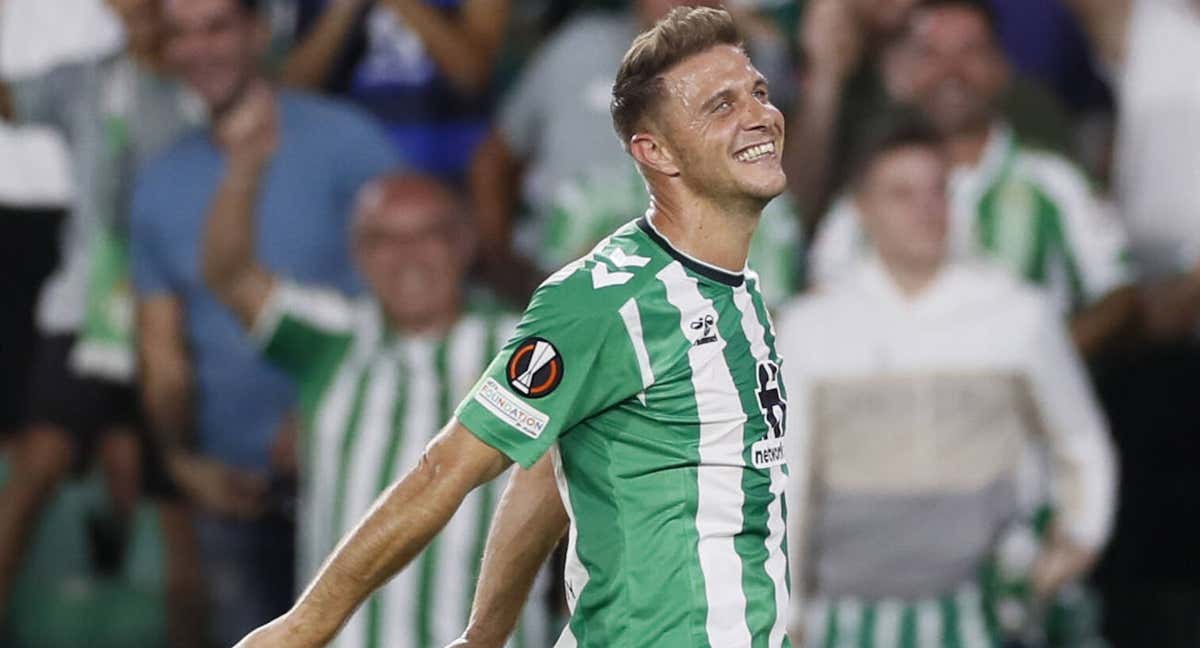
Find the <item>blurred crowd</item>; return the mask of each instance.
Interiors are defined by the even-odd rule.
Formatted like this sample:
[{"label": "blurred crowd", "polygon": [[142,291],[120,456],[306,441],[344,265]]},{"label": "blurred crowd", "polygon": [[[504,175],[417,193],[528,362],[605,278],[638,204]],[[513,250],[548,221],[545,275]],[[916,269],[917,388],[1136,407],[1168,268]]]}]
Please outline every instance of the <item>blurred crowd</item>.
[{"label": "blurred crowd", "polygon": [[[538,283],[646,209],[649,195],[608,116],[613,77],[630,40],[681,1],[639,0],[3,0],[0,10],[0,646],[226,646],[285,609],[373,498],[410,464],[487,365]],[[1200,0],[728,0],[750,55],[787,117],[787,192],[767,206],[749,257],[773,309],[786,382],[793,490],[789,491],[794,633],[810,646],[1200,647],[1200,526],[1200,125]],[[338,646],[439,647],[463,630],[497,491],[479,490],[424,558],[377,594],[346,628]],[[510,646],[551,646],[564,619],[560,576],[546,566]]]}]

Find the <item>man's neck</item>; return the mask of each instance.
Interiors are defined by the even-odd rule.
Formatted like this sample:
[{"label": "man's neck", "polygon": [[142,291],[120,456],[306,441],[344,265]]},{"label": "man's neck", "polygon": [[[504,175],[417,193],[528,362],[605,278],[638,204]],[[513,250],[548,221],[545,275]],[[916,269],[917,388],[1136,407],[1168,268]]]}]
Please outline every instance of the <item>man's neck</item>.
[{"label": "man's neck", "polygon": [[455,299],[452,306],[431,313],[412,316],[400,317],[384,312],[385,324],[388,330],[402,337],[418,337],[441,338],[448,334],[461,317],[462,307],[459,299]]},{"label": "man's neck", "polygon": [[885,255],[881,255],[880,259],[886,272],[907,300],[915,300],[925,293],[934,281],[944,265],[944,260],[939,260],[935,262],[915,262],[890,259]]},{"label": "man's neck", "polygon": [[226,104],[220,105],[209,104],[209,114],[211,125],[214,128],[227,116],[245,100],[246,96],[259,84],[270,84],[267,80],[260,76],[256,75],[245,80],[241,86],[233,94]]},{"label": "man's neck", "polygon": [[732,273],[741,273],[745,267],[751,240],[761,216],[761,209],[749,205],[732,209],[724,209],[708,201],[692,200],[675,200],[655,196],[651,198],[650,220],[655,229],[678,250],[700,261]]},{"label": "man's neck", "polygon": [[165,66],[161,55],[158,50],[146,50],[130,48],[127,52],[130,59],[139,67],[150,72],[157,74],[162,73]]},{"label": "man's neck", "polygon": [[963,167],[974,168],[980,163],[985,153],[992,131],[991,125],[988,124],[978,128],[951,135],[946,139],[945,150],[953,167]]}]

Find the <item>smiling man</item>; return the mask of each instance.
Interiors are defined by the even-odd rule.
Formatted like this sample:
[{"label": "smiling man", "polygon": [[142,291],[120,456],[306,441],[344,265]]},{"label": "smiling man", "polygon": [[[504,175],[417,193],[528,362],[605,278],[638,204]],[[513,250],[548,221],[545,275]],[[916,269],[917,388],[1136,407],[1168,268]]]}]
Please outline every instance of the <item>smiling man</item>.
[{"label": "smiling man", "polygon": [[538,290],[513,337],[414,468],[380,497],[367,517],[341,544],[292,611],[246,638],[242,647],[323,645],[364,598],[416,557],[453,514],[469,491],[496,476],[514,461],[528,468],[547,452],[554,458],[559,490],[571,521],[566,590],[573,617],[558,646],[671,648],[785,646],[787,599],[783,498],[786,478],[782,455],[786,403],[772,331],[755,274],[744,268],[749,244],[764,204],[783,191],[786,181],[778,159],[783,142],[783,117],[770,102],[765,81],[743,52],[729,14],[715,9],[679,8],[637,38],[625,56],[613,89],[612,113],[615,129],[647,181],[652,199],[645,217],[621,228],[584,257],[555,274]]}]

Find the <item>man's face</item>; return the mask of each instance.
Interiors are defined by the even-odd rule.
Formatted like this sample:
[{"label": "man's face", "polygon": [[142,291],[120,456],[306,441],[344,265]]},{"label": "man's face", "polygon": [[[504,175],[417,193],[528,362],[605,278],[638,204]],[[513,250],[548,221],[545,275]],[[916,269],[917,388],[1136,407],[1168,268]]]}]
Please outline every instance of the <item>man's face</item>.
[{"label": "man's face", "polygon": [[182,77],[205,101],[214,113],[220,113],[232,106],[253,76],[262,45],[256,18],[239,6],[237,0],[167,0],[165,5],[168,30],[168,60]]},{"label": "man's face", "polygon": [[932,147],[915,145],[884,152],[871,163],[860,184],[856,198],[868,234],[882,256],[907,263],[924,265],[939,262],[945,253],[948,211],[946,188],[947,178],[947,165],[940,151]]},{"label": "man's face", "polygon": [[782,192],[787,182],[780,161],[784,139],[784,122],[782,114],[770,101],[766,81],[741,49],[729,45],[720,45],[685,60],[664,73],[665,96],[656,110],[666,144],[676,155],[681,178],[694,192],[722,201],[750,199],[765,203]]},{"label": "man's face", "polygon": [[360,203],[354,233],[354,248],[356,260],[372,291],[390,317],[401,322],[438,315],[455,306],[461,281],[468,265],[462,221],[451,198],[440,191],[388,191],[373,187],[368,189]]},{"label": "man's face", "polygon": [[135,52],[153,55],[157,55],[162,42],[163,30],[160,0],[108,0],[108,5],[120,19],[128,39],[129,49]]},{"label": "man's face", "polygon": [[983,128],[991,121],[997,100],[1008,81],[1008,66],[985,17],[976,10],[966,7],[949,6],[918,11],[911,17],[907,34],[894,54],[895,63],[886,67],[889,88],[899,95],[897,99],[917,105],[943,134],[951,134]]}]

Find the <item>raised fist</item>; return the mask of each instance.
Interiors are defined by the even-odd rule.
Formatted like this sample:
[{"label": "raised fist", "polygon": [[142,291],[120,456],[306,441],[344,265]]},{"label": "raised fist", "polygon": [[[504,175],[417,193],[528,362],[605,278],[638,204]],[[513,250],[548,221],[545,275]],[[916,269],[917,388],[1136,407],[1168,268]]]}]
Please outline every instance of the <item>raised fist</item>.
[{"label": "raised fist", "polygon": [[266,82],[257,82],[247,89],[238,103],[219,119],[216,128],[217,140],[233,161],[258,165],[265,164],[275,152],[278,144],[277,108],[275,95]]},{"label": "raised fist", "polygon": [[850,75],[862,59],[866,45],[866,30],[852,3],[845,0],[812,0],[802,18],[799,27],[798,39],[804,51],[810,73],[842,80]]}]

